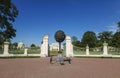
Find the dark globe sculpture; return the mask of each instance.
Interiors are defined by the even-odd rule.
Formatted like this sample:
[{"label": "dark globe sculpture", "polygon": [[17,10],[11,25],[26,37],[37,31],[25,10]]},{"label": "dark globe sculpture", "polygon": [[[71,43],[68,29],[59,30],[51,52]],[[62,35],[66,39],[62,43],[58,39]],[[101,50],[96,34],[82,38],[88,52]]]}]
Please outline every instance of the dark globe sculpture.
[{"label": "dark globe sculpture", "polygon": [[61,42],[63,42],[64,41],[66,36],[65,37],[65,33],[61,30],[58,30],[55,34],[55,39],[58,43],[59,41],[59,49],[58,53],[62,53],[61,50]]},{"label": "dark globe sculpture", "polygon": [[63,31],[62,30],[58,30],[55,34],[55,40],[58,42],[63,42],[65,39],[65,35]]},{"label": "dark globe sculpture", "polygon": [[61,62],[59,63],[63,64],[63,60],[64,62],[62,55],[61,46],[61,42],[63,42],[64,41],[66,36],[65,35],[63,31],[62,30],[58,30],[55,34],[55,36],[54,36],[56,41],[59,42],[59,49],[58,53],[57,62]]},{"label": "dark globe sculpture", "polygon": [[61,46],[61,42],[63,42],[64,41],[66,36],[65,37],[65,33],[61,30],[59,30],[55,33],[54,37],[57,42],[59,42],[59,49],[58,53],[57,62],[60,62],[62,65],[64,61],[64,58],[62,56]]}]

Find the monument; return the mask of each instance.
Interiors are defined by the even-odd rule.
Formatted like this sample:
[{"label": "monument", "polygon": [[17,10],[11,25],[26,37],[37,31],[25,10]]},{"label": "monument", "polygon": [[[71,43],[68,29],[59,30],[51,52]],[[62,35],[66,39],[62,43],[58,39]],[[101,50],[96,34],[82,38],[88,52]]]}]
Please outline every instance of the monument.
[{"label": "monument", "polygon": [[59,42],[59,49],[58,53],[57,62],[60,62],[62,64],[64,60],[62,55],[61,46],[61,42],[63,42],[64,41],[66,36],[65,37],[65,33],[61,30],[59,30],[55,33],[55,37],[54,35],[56,41]]}]

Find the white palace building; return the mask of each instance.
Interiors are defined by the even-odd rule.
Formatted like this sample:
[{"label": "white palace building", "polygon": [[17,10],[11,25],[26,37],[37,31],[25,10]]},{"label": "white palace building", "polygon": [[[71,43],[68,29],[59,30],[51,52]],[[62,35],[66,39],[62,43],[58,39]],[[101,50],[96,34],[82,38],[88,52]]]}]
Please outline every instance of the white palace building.
[{"label": "white palace building", "polygon": [[[53,50],[58,51],[59,49],[59,43],[55,42],[56,43],[52,43],[48,46],[50,46],[50,51],[55,51]],[[64,48],[62,44],[61,47],[62,51]]]}]

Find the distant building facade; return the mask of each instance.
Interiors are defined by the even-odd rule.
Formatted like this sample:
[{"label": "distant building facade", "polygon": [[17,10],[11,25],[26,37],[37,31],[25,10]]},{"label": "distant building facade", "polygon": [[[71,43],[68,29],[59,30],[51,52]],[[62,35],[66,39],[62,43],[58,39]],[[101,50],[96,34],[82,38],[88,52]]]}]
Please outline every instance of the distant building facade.
[{"label": "distant building facade", "polygon": [[[59,49],[59,43],[52,43],[48,46],[50,47],[50,51],[58,51]],[[62,51],[64,48],[62,44],[61,47]]]},{"label": "distant building facade", "polygon": [[19,42],[17,48],[18,49],[24,49],[25,48],[25,44],[23,42]]}]

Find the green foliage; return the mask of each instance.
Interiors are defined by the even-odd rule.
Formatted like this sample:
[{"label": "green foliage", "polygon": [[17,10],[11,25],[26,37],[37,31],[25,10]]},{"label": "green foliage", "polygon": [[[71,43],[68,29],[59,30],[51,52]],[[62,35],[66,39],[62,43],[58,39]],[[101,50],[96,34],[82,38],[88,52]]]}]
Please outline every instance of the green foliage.
[{"label": "green foliage", "polygon": [[112,46],[115,47],[120,48],[120,32],[116,32],[113,36],[112,41]]},{"label": "green foliage", "polygon": [[31,48],[35,48],[37,46],[35,44],[31,44]]},{"label": "green foliage", "polygon": [[[105,41],[110,45],[111,45],[112,39],[113,34],[112,33],[111,31],[104,31],[98,34],[98,45],[101,46],[102,46],[104,41]],[[102,44],[101,45],[101,43],[102,43]]]},{"label": "green foliage", "polygon": [[82,42],[81,42],[83,47],[85,47],[88,43],[89,47],[91,47],[92,48],[96,46],[97,42],[97,38],[95,33],[92,31],[88,31],[84,33],[82,40]]},{"label": "green foliage", "polygon": [[12,0],[0,0],[0,44],[1,44],[7,39],[11,39],[16,36],[15,32],[16,34],[16,31],[13,27],[12,23],[14,22],[16,17],[17,17],[18,13],[18,11],[16,7],[11,1]]},{"label": "green foliage", "polygon": [[80,47],[80,41],[76,38],[78,37],[74,36],[70,39],[72,40],[72,44],[75,46]]},{"label": "green foliage", "polygon": [[118,22],[118,32],[120,32],[120,22]]},{"label": "green foliage", "polygon": [[117,32],[113,35],[111,43],[113,47],[120,48],[120,22],[118,22],[118,28]]},{"label": "green foliage", "polygon": [[80,41],[75,41],[71,43],[74,44],[72,45],[79,47],[80,47],[81,44]]},{"label": "green foliage", "polygon": [[11,45],[13,49],[17,49],[18,44],[19,43],[15,42],[12,44]]},{"label": "green foliage", "polygon": [[72,42],[78,41],[77,37],[76,36],[72,36],[71,41],[72,39]]}]

